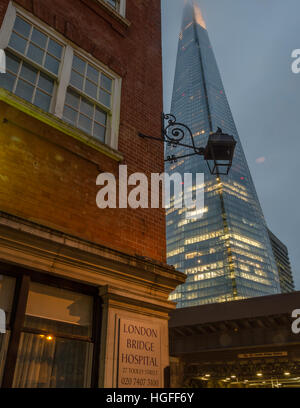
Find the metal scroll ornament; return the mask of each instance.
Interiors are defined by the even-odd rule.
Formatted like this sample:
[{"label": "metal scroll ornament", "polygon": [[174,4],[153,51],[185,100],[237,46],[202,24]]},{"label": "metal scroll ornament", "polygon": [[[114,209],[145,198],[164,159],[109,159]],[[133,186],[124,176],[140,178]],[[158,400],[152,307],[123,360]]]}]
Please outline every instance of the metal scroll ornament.
[{"label": "metal scroll ornament", "polygon": [[[189,127],[184,124],[177,121],[175,116],[171,114],[162,114],[162,137],[165,142],[170,146],[176,147],[180,146],[195,150],[194,153],[178,157],[172,156],[167,157],[166,161],[176,162],[178,158],[185,157],[196,154],[203,154],[203,148],[197,148],[195,145],[193,136],[191,131]],[[165,123],[167,120],[167,126]]]},{"label": "metal scroll ornament", "polygon": [[[190,147],[194,147],[192,148],[196,149],[191,131],[187,126],[182,123],[178,122],[177,121],[175,116],[171,114],[163,114],[163,135],[165,139],[165,141],[171,145],[183,145],[180,143],[183,139],[187,138],[191,140],[193,146],[188,146]],[[164,128],[165,121],[168,121],[168,125]]]},{"label": "metal scroll ornament", "polygon": [[[218,128],[217,132],[209,134],[206,147],[196,147],[192,132],[189,127],[184,124],[177,121],[175,116],[171,114],[166,114],[162,113],[161,137],[155,137],[146,135],[139,133],[140,137],[167,143],[169,146],[174,147],[181,146],[190,150],[178,152],[185,154],[168,156],[164,161],[171,162],[175,162],[179,159],[185,158],[196,155],[204,156],[204,159],[207,163],[210,173],[214,175],[218,175],[222,174],[227,175],[231,167],[236,143],[232,135],[224,134],[220,128]],[[211,168],[209,161],[213,163],[213,167]],[[224,171],[219,170],[225,168]],[[192,152],[186,153],[191,150]]]}]

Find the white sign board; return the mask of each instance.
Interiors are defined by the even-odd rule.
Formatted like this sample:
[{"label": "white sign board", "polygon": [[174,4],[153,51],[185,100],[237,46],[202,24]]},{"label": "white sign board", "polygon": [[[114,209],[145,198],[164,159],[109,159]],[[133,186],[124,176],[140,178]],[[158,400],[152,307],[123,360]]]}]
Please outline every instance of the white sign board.
[{"label": "white sign board", "polygon": [[118,377],[118,388],[153,388],[162,387],[161,380],[161,339],[159,326],[151,324],[146,321],[123,319],[122,317],[119,322],[120,323],[119,330]]}]

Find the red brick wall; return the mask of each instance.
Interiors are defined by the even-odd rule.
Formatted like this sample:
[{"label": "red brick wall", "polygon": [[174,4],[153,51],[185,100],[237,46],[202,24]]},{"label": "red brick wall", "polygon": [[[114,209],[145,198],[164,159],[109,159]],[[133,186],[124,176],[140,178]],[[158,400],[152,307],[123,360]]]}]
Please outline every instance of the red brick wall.
[{"label": "red brick wall", "polygon": [[[109,209],[101,210],[96,207],[96,195],[99,188],[94,185],[100,170],[118,173],[118,163],[74,139],[51,128],[4,104],[0,104],[4,114],[10,121],[1,125],[0,180],[0,209],[10,213],[128,253],[141,255],[165,262],[165,228],[164,211],[160,209]],[[160,115],[162,108],[161,31],[160,22],[160,0],[127,0],[126,17],[131,23],[129,28],[124,27],[108,14],[92,0],[17,0],[18,3],[115,71],[123,77],[119,142],[119,151],[123,154],[130,173],[137,171],[148,174],[163,171],[163,144],[142,140],[138,136],[138,132],[158,137],[160,133]],[[0,18],[2,22],[8,2],[7,0],[0,0]]]}]

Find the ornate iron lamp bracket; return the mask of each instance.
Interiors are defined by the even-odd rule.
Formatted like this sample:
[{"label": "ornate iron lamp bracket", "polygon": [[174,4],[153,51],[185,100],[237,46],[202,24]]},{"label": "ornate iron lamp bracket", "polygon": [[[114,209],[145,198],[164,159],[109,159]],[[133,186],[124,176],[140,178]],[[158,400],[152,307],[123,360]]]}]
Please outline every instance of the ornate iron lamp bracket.
[{"label": "ornate iron lamp bracket", "polygon": [[[179,156],[175,155],[168,156],[164,161],[171,162],[175,162],[180,159],[196,155],[204,156],[204,158],[207,163],[210,173],[216,175],[225,174],[227,175],[232,165],[233,156],[236,142],[232,136],[223,133],[222,129],[218,128],[217,132],[209,135],[206,147],[196,147],[192,133],[189,127],[184,124],[177,121],[175,116],[171,114],[166,114],[162,113],[161,136],[160,138],[149,136],[139,133],[139,137],[155,140],[166,143],[175,148],[179,146],[192,150],[192,153],[184,154]],[[210,160],[213,164],[212,168],[209,162]],[[225,168],[225,171],[220,170]]]},{"label": "ornate iron lamp bracket", "polygon": [[195,155],[204,155],[205,148],[199,148],[195,146],[194,139],[191,131],[189,127],[184,124],[177,121],[175,116],[171,114],[166,114],[162,113],[161,138],[149,136],[139,133],[140,137],[159,141],[167,143],[169,147],[170,146],[176,147],[179,146],[191,149],[195,152],[189,154],[178,156],[173,155],[166,158],[164,161],[175,162],[179,159]]}]

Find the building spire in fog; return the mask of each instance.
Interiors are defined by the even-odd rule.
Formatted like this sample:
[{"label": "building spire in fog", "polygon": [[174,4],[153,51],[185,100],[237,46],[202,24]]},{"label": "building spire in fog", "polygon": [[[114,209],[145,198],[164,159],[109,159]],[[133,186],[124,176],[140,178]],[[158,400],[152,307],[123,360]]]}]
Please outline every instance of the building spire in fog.
[{"label": "building spire in fog", "polygon": [[[170,299],[177,301],[179,307],[183,307],[279,293],[279,278],[264,217],[259,202],[237,130],[234,121],[211,45],[205,23],[197,1],[187,0],[184,6],[181,32],[179,38],[177,59],[173,91],[171,111],[180,123],[184,123],[190,127],[197,146],[205,147],[210,132],[215,132],[219,126],[226,133],[233,135],[237,143],[232,167],[228,176],[214,176],[209,173],[205,161],[198,156],[181,159],[176,163],[166,164],[166,171],[170,174],[176,172],[183,173],[205,173],[205,207],[202,219],[189,219],[183,209],[170,208],[167,212],[167,244],[168,262],[187,274],[186,283],[178,287]],[[181,147],[167,146],[167,155],[184,155],[190,152]]]}]

